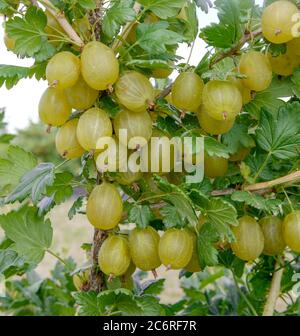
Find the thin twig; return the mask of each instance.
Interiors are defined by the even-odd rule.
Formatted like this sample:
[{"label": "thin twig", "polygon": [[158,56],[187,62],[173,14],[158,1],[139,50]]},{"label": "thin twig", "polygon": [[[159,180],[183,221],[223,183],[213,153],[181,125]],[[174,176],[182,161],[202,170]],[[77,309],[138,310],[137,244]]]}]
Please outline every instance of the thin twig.
[{"label": "thin twig", "polygon": [[43,4],[46,8],[55,18],[63,29],[73,42],[73,43],[81,48],[84,46],[84,43],[68,21],[67,20],[64,14],[56,8],[55,7],[49,0],[37,0],[42,4]]}]

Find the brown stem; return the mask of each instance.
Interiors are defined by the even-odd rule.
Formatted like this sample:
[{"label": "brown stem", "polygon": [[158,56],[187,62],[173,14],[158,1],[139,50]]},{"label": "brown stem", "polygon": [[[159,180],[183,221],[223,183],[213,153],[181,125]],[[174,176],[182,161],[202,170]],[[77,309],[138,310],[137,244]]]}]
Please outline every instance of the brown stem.
[{"label": "brown stem", "polygon": [[88,17],[90,24],[94,27],[94,31],[95,39],[98,41],[100,41],[101,37],[101,24],[103,17],[104,12],[102,11],[104,0],[96,0],[96,6],[94,10],[89,11]]},{"label": "brown stem", "polygon": [[210,68],[219,62],[228,57],[238,54],[240,50],[246,43],[250,41],[256,37],[261,35],[263,30],[259,29],[253,32],[245,33],[241,40],[239,41],[237,45],[228,50],[221,53],[216,57],[215,58],[213,57],[211,62],[210,63]]},{"label": "brown stem", "polygon": [[92,291],[101,292],[105,287],[104,274],[99,270],[98,257],[99,251],[103,243],[107,237],[107,233],[103,231],[96,229],[95,229],[94,233],[92,251],[92,261],[93,267],[92,265],[89,281],[89,283],[86,289],[86,291]]},{"label": "brown stem", "polygon": [[39,2],[43,4],[46,8],[56,19],[60,25],[76,46],[83,47],[84,43],[76,32],[71,25],[67,20],[65,16],[62,12],[55,8],[53,4],[48,0],[38,0]]},{"label": "brown stem", "polygon": [[296,171],[286,176],[270,181],[256,184],[250,185],[244,188],[245,191],[250,191],[252,192],[260,190],[272,188],[279,185],[294,183],[300,181],[300,171]]}]

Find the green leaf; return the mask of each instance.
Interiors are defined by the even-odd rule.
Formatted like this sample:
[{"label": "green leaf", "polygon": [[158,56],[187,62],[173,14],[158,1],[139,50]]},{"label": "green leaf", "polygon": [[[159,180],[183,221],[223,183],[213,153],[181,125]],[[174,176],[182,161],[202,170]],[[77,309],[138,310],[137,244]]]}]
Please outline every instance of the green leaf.
[{"label": "green leaf", "polygon": [[142,229],[147,227],[153,216],[150,207],[147,205],[134,205],[129,212],[128,218],[129,222],[134,223],[140,228]]},{"label": "green leaf", "polygon": [[25,16],[23,17],[16,16],[6,22],[6,30],[8,35],[16,40],[15,49],[14,47],[15,52],[22,56],[31,57],[40,52],[40,51],[48,53],[50,48],[52,48],[47,45],[49,44],[47,36],[44,30],[47,24],[47,18],[42,9],[35,6],[32,6],[27,9]]},{"label": "green leaf", "polygon": [[208,207],[204,211],[204,215],[208,222],[210,222],[218,234],[219,238],[222,240],[226,239],[231,243],[234,239],[233,234],[229,226],[235,226],[238,224],[237,217],[237,212],[233,205],[221,199],[215,198],[210,200]]},{"label": "green leaf", "polygon": [[300,116],[299,112],[300,106],[299,102],[295,102],[290,104],[285,104],[285,106],[279,109],[277,115],[273,115],[267,111],[263,111],[258,129],[256,133],[258,145],[265,151],[269,153],[278,159],[288,160],[299,157],[300,141]]},{"label": "green leaf", "polygon": [[105,35],[107,35],[110,39],[114,37],[118,32],[121,26],[128,22],[133,21],[135,17],[135,13],[132,7],[132,1],[119,0],[114,2],[113,6],[106,11],[103,19],[102,26],[103,31]]},{"label": "green leaf", "polygon": [[93,0],[77,0],[78,4],[83,8],[87,10],[92,10],[96,8],[96,2]]},{"label": "green leaf", "polygon": [[46,187],[46,193],[53,198],[56,204],[58,205],[62,203],[73,195],[73,189],[70,183],[73,179],[73,175],[69,172],[62,172],[64,173],[59,173],[55,174],[54,183]]},{"label": "green leaf", "polygon": [[171,46],[183,41],[183,37],[175,32],[168,30],[169,25],[168,22],[162,21],[155,23],[149,24],[143,23],[138,26],[136,32],[137,36],[137,40],[135,44],[139,45],[140,47],[151,54],[158,54],[167,52],[167,46]]},{"label": "green leaf", "polygon": [[203,227],[202,227],[197,239],[197,247],[199,262],[202,269],[203,269],[207,266],[216,266],[218,263],[218,252],[216,248],[215,247],[215,243],[217,243],[219,238],[217,233],[216,231],[211,224],[212,223],[205,223]]},{"label": "green leaf", "polygon": [[71,221],[74,217],[82,207],[83,203],[83,199],[85,199],[82,197],[78,197],[74,202],[70,209],[68,213],[68,217]]},{"label": "green leaf", "polygon": [[181,218],[182,223],[186,220],[190,225],[195,226],[197,225],[198,221],[198,219],[192,204],[187,196],[186,197],[183,193],[181,194],[171,194],[167,196],[163,197],[164,200],[172,204],[177,210],[177,211]]},{"label": "green leaf", "polygon": [[280,200],[274,199],[266,199],[260,195],[256,195],[252,193],[244,191],[237,191],[230,197],[233,201],[245,203],[250,206],[259,210],[262,210],[271,213],[278,211],[280,206],[282,202]]},{"label": "green leaf", "polygon": [[26,259],[30,263],[38,264],[43,258],[46,250],[50,248],[52,240],[53,233],[50,221],[48,218],[45,222],[44,218],[38,216],[36,208],[26,206],[17,211],[10,212],[6,215],[0,215],[0,225],[5,232],[6,236],[15,243],[10,247]]},{"label": "green leaf", "polygon": [[54,180],[54,165],[51,163],[41,163],[35,168],[23,176],[19,184],[5,199],[6,203],[10,203],[14,202],[18,200],[21,201],[30,196],[31,196],[32,200],[35,204],[39,201],[41,197],[46,191],[46,187],[52,184]]},{"label": "green leaf", "polygon": [[165,0],[139,0],[138,2],[144,6],[146,10],[150,10],[151,11],[160,18],[162,19],[166,19],[170,17],[176,16],[181,8],[185,5],[186,1],[187,0],[171,0],[173,1]]},{"label": "green leaf", "polygon": [[226,145],[230,153],[233,154],[237,153],[241,148],[251,148],[255,146],[255,143],[253,139],[248,133],[248,128],[245,124],[235,123],[233,127],[227,134],[223,135],[222,139],[224,144]]},{"label": "green leaf", "polygon": [[184,13],[183,17],[181,19],[184,23],[185,24],[185,28],[183,32],[183,34],[186,39],[186,41],[191,43],[197,38],[199,25],[197,14],[197,11],[196,4],[192,2],[188,2],[182,10]]},{"label": "green leaf", "polygon": [[7,158],[0,158],[0,187],[6,187],[6,189],[10,190],[18,184],[21,178],[25,173],[29,171],[37,164],[37,160],[32,154],[25,151],[21,148],[17,146],[12,146],[12,145],[8,147],[7,154]]},{"label": "green leaf", "polygon": [[205,137],[204,142],[205,145],[204,146],[205,150],[209,156],[215,156],[225,158],[229,158],[229,150],[226,146],[215,139],[211,137]]},{"label": "green leaf", "polygon": [[255,97],[251,102],[244,106],[244,110],[250,114],[256,119],[260,119],[261,108],[264,108],[269,111],[273,113],[277,112],[279,108],[285,104],[280,98],[291,97],[293,94],[291,82],[289,78],[282,79],[274,78],[270,86],[266,90],[259,92],[255,93]]},{"label": "green leaf", "polygon": [[151,280],[147,281],[142,284],[141,293],[139,294],[146,294],[159,295],[163,291],[165,283],[165,279],[160,279],[158,280]]},{"label": "green leaf", "polygon": [[160,210],[160,214],[162,215],[164,224],[166,229],[172,228],[175,227],[182,227],[184,224],[182,220],[181,216],[176,207],[175,207],[171,205],[166,205]]},{"label": "green leaf", "polygon": [[[219,62],[213,66],[213,68],[208,70],[201,74],[201,77],[205,79],[214,80],[227,80],[229,74],[233,72],[234,68],[236,68],[236,66],[232,58],[225,58],[225,59],[220,62]],[[198,70],[199,72],[199,67]]]},{"label": "green leaf", "polygon": [[0,274],[2,274],[8,269],[11,267],[19,265],[21,260],[22,260],[19,256],[17,252],[11,249],[6,249],[4,250],[0,249]]},{"label": "green leaf", "polygon": [[103,312],[100,307],[96,292],[77,292],[73,294],[76,301],[76,304],[80,307],[78,312],[79,316],[102,316]]},{"label": "green leaf", "polygon": [[218,16],[220,21],[219,24],[214,23],[209,26],[202,29],[200,36],[211,46],[219,48],[229,48],[236,44],[241,38],[243,33],[242,28],[241,21],[241,14],[240,5],[238,0],[215,0],[215,6],[218,11]]},{"label": "green leaf", "polygon": [[37,63],[30,67],[23,67],[19,66],[9,65],[0,64],[0,88],[4,83],[6,86],[8,90],[18,83],[21,79],[26,78],[32,78],[34,75],[37,80],[39,80],[44,76],[45,72],[46,63]]}]

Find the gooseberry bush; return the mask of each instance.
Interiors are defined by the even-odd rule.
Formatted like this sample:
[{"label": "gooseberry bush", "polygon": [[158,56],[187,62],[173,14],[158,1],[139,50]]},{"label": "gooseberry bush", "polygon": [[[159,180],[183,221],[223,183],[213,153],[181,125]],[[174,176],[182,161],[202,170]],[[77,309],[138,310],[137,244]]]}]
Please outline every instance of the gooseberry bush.
[{"label": "gooseberry bush", "polygon": [[[298,1],[267,1],[259,5],[253,0],[216,0],[213,5],[209,0],[113,0],[109,1],[95,0],[0,0],[0,12],[4,16],[5,44],[8,50],[23,58],[33,58],[33,66],[27,67],[0,64],[0,84],[12,89],[23,78],[46,80],[49,86],[42,96],[38,108],[40,119],[45,125],[44,137],[50,136],[46,131],[56,134],[55,144],[62,163],[44,162],[14,143],[14,135],[6,133],[2,111],[0,121],[1,133],[0,184],[1,208],[0,225],[4,238],[0,245],[0,272],[4,279],[5,293],[0,299],[0,309],[6,313],[18,315],[79,315],[102,316],[129,315],[299,315],[300,209],[299,183],[300,179],[300,38],[298,33],[300,12]],[[73,201],[68,213],[69,219],[83,213],[94,228],[94,236],[81,247],[87,261],[82,265],[76,265],[70,256],[65,259],[52,249],[53,232],[49,212],[56,206],[67,201]],[[150,140],[154,136],[160,138],[187,137],[204,139],[204,177],[195,184],[185,178],[194,172],[176,172],[173,165],[167,174],[163,169],[164,156]],[[164,287],[164,271],[177,270],[184,293],[181,300],[174,304],[162,304],[159,297]],[[158,168],[155,172],[123,171],[128,159],[123,153],[140,154],[146,146],[156,153],[150,160]],[[48,279],[37,279],[33,271],[42,261],[46,253],[59,260]],[[116,150],[109,153],[116,158],[116,167],[112,167],[97,142],[105,136],[117,142]],[[206,43],[206,53],[194,67],[190,63],[192,52],[196,53],[198,37]],[[218,12],[218,21],[200,29],[201,18],[208,14],[212,4]],[[195,163],[200,154],[192,144],[185,158]],[[190,51],[188,59],[180,57],[177,51],[180,44]],[[69,170],[68,165],[75,160],[80,161],[80,170]],[[119,130],[128,130],[127,142],[119,136]],[[157,268],[163,269],[157,279]],[[128,149],[128,141],[135,145]]]}]

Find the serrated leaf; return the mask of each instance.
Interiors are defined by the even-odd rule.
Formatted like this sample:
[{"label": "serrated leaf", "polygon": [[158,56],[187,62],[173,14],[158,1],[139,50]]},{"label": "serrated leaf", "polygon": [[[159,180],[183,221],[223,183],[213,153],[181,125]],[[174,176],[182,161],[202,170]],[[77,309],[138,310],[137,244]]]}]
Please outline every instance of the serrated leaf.
[{"label": "serrated leaf", "polygon": [[68,217],[71,221],[74,217],[78,212],[81,208],[83,204],[83,197],[78,197],[74,202],[70,209],[68,213]]},{"label": "serrated leaf", "polygon": [[128,22],[133,21],[135,17],[135,13],[132,7],[132,1],[126,1],[123,0],[119,1],[115,1],[112,7],[107,10],[103,19],[102,23],[102,27],[104,34],[108,36],[111,40],[118,32],[121,26]]},{"label": "serrated leaf", "polygon": [[147,227],[153,216],[150,207],[147,205],[135,205],[135,206],[131,208],[129,212],[128,217],[129,222],[134,223],[140,228],[142,229]]},{"label": "serrated leaf", "polygon": [[64,173],[59,173],[55,174],[54,182],[46,188],[46,193],[53,198],[56,204],[58,205],[62,203],[73,195],[73,189],[70,183],[73,179],[73,175],[69,172],[62,172]]},{"label": "serrated leaf", "polygon": [[0,187],[8,187],[9,190],[17,185],[24,174],[29,171],[36,165],[37,161],[35,157],[32,154],[25,151],[21,148],[17,146],[9,146],[7,152],[7,158],[0,158]]},{"label": "serrated leaf", "polygon": [[223,144],[219,142],[215,139],[211,137],[205,137],[204,142],[204,148],[206,152],[209,156],[215,156],[225,158],[229,158],[229,149]]},{"label": "serrated leaf", "polygon": [[78,4],[83,8],[88,10],[92,10],[96,8],[96,2],[93,0],[77,0]]},{"label": "serrated leaf", "polygon": [[76,304],[79,305],[79,310],[78,312],[79,316],[101,316],[103,313],[99,304],[99,303],[96,292],[77,292],[73,294],[76,301]]},{"label": "serrated leaf", "polygon": [[141,293],[139,294],[152,294],[159,295],[163,291],[165,282],[165,279],[160,279],[158,280],[151,280],[144,282],[141,286]]},{"label": "serrated leaf", "polygon": [[35,208],[26,206],[17,211],[10,212],[6,215],[0,215],[0,225],[8,238],[12,240],[15,243],[10,248],[14,250],[20,255],[22,256],[30,263],[38,264],[43,258],[46,250],[51,247],[53,232],[49,218],[45,221],[43,217],[39,217]]},{"label": "serrated leaf", "polygon": [[167,52],[167,46],[175,45],[183,41],[183,37],[177,33],[167,29],[169,26],[168,22],[162,21],[155,23],[148,24],[146,23],[140,24],[137,28],[136,32],[137,36],[137,40],[135,44],[140,46],[143,49],[151,54],[158,54]]},{"label": "serrated leaf", "polygon": [[232,194],[231,198],[233,201],[245,203],[250,206],[251,206],[259,210],[262,210],[271,213],[277,211],[280,206],[282,202],[280,200],[272,199],[266,199],[260,195],[256,195],[252,193],[244,191],[236,191],[236,192]]},{"label": "serrated leaf", "polygon": [[207,266],[216,266],[218,263],[218,252],[215,246],[215,243],[217,243],[219,238],[217,233],[216,230],[212,227],[211,223],[205,223],[203,227],[202,227],[197,239],[197,248],[199,261],[201,268],[202,269],[203,269]]},{"label": "serrated leaf", "polygon": [[0,87],[4,84],[5,84],[7,89],[11,88],[18,83],[21,79],[26,78],[32,78],[34,75],[37,80],[39,80],[44,76],[46,64],[44,63],[37,63],[30,67],[23,67],[19,66],[9,65],[0,64]]},{"label": "serrated leaf", "polygon": [[6,203],[10,203],[14,202],[18,200],[21,201],[30,196],[32,200],[35,204],[39,201],[41,197],[46,191],[46,187],[52,184],[54,180],[54,170],[55,166],[51,163],[41,163],[35,168],[23,176],[19,184],[5,199]]},{"label": "serrated leaf", "polygon": [[2,274],[8,269],[11,267],[16,266],[19,264],[21,259],[16,251],[9,249],[4,250],[0,249],[0,274]]},{"label": "serrated leaf", "polygon": [[286,160],[296,158],[299,156],[300,144],[300,116],[299,112],[300,106],[299,102],[295,102],[290,104],[286,104],[284,107],[280,108],[277,114],[273,115],[267,111],[263,111],[258,129],[256,133],[258,145],[265,151],[269,153],[278,159]]},{"label": "serrated leaf", "polygon": [[222,140],[222,141],[227,147],[230,153],[233,154],[237,153],[241,148],[251,148],[255,146],[255,143],[253,139],[248,133],[248,128],[245,124],[235,123],[233,127],[227,134],[223,135]]},{"label": "serrated leaf", "polygon": [[151,11],[156,15],[162,19],[166,19],[170,17],[172,17],[178,14],[179,10],[180,9],[185,5],[186,1],[187,0],[171,0],[173,1],[165,0],[139,0],[138,2],[143,5],[146,9]]},{"label": "serrated leaf", "polygon": [[14,38],[16,42],[15,45],[14,51],[22,56],[32,57],[42,49],[48,51],[47,45],[49,44],[47,36],[44,31],[47,24],[47,18],[42,9],[35,6],[32,6],[27,9],[25,16],[23,17],[16,16],[6,22],[6,30],[9,37]]},{"label": "serrated leaf", "polygon": [[183,222],[179,212],[178,212],[177,208],[171,205],[165,205],[160,211],[160,213],[163,218],[163,222],[166,229],[177,227],[182,227],[184,224],[184,222]]}]

